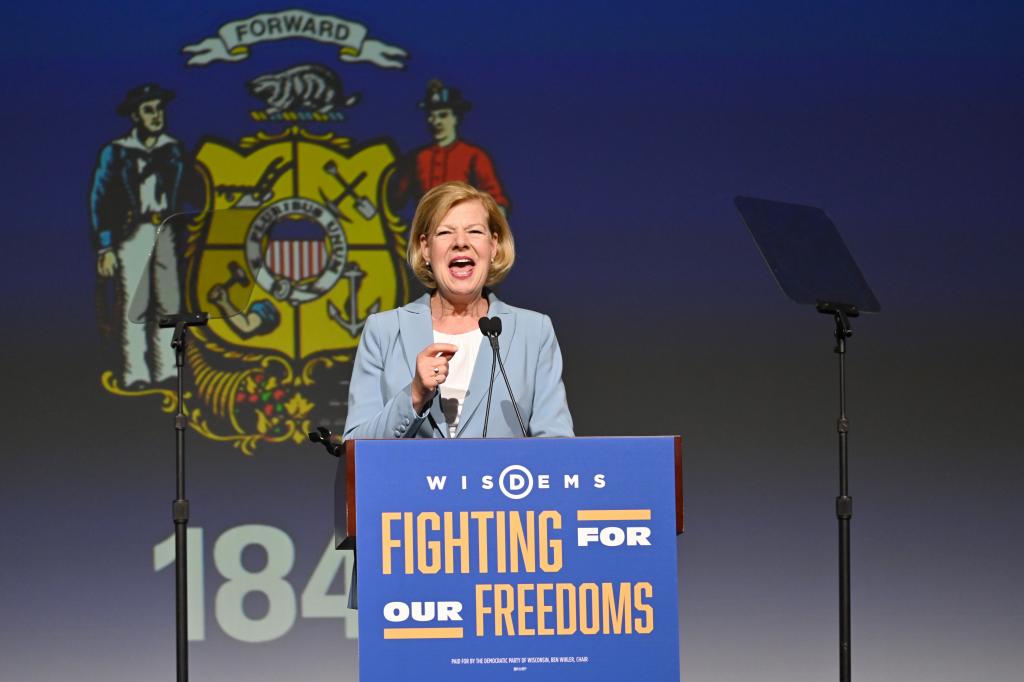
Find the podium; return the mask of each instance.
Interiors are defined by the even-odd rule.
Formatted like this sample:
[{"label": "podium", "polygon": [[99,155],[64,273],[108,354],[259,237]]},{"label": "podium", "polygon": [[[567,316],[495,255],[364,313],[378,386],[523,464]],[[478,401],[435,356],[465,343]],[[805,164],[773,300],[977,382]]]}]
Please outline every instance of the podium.
[{"label": "podium", "polygon": [[358,588],[360,679],[364,682],[410,680],[620,680],[628,676],[674,682],[679,679],[677,537],[683,530],[681,439],[677,436],[633,438],[356,440],[345,442],[336,480],[336,547],[358,550],[352,592]]}]

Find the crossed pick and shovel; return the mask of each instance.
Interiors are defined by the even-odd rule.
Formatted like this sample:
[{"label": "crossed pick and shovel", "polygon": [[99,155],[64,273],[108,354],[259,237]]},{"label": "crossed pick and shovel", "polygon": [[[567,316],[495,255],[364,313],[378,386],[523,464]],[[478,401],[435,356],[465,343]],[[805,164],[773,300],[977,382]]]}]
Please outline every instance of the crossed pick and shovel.
[{"label": "crossed pick and shovel", "polygon": [[347,197],[352,197],[358,212],[364,219],[370,220],[376,216],[377,209],[367,196],[356,194],[356,188],[367,176],[366,172],[360,172],[351,183],[343,177],[334,161],[328,161],[323,167],[324,171],[337,180],[344,190],[333,201],[320,190],[321,197],[328,205],[332,207],[340,218],[348,220],[340,211],[340,203]]}]

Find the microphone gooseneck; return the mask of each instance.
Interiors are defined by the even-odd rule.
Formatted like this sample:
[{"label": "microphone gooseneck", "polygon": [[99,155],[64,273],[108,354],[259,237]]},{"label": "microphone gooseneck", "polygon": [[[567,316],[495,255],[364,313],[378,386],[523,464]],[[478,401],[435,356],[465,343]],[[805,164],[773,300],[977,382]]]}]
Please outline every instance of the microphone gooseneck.
[{"label": "microphone gooseneck", "polygon": [[[491,380],[488,396],[487,409],[489,411],[491,391],[493,386],[495,360],[500,370],[507,389],[519,424],[524,437],[529,437],[516,400],[512,391],[499,351],[498,337],[501,333],[502,327],[500,318],[496,316],[489,319],[481,317],[480,322],[481,331],[488,337],[492,347],[493,354]],[[488,414],[485,410],[485,425],[483,434],[486,438],[486,426]]]},{"label": "microphone gooseneck", "polygon": [[[482,334],[487,337],[492,348],[492,364],[486,402],[484,420],[482,432],[482,437],[486,438],[493,387],[495,378],[496,360],[498,354],[497,339],[493,334],[493,328],[492,321],[486,317],[480,317],[478,323]],[[500,334],[500,321],[499,319],[498,330]]]}]

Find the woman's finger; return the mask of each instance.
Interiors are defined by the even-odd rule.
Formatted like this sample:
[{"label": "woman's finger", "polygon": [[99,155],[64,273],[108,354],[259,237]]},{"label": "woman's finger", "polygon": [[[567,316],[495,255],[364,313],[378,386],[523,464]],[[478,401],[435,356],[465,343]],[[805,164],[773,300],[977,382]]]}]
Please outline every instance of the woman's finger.
[{"label": "woman's finger", "polygon": [[434,343],[426,347],[421,354],[430,357],[435,357],[442,356],[448,358],[452,356],[458,351],[458,347],[452,344],[442,343]]}]

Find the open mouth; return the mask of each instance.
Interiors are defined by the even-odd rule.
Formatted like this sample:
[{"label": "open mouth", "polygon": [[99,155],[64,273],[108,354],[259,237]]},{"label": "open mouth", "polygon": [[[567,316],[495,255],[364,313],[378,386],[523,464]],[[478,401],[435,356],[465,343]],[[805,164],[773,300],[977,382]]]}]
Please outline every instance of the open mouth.
[{"label": "open mouth", "polygon": [[473,259],[466,257],[458,257],[449,261],[449,270],[453,277],[460,279],[466,279],[472,276],[474,270],[475,262]]}]

